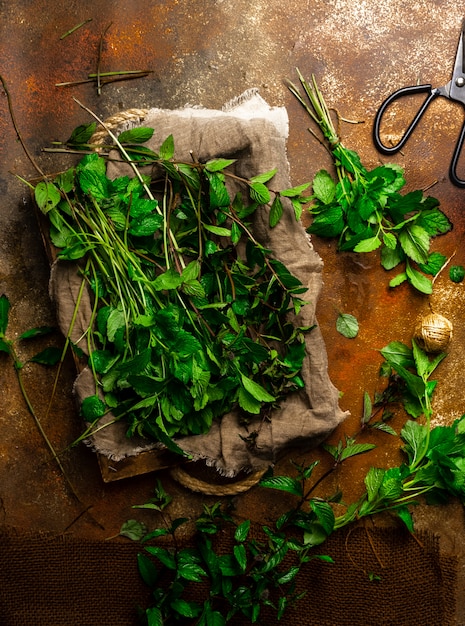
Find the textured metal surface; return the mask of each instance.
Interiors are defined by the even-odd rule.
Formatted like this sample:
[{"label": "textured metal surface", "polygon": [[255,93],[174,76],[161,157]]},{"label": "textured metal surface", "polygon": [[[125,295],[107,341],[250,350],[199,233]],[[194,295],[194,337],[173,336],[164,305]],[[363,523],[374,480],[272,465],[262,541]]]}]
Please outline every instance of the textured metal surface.
[{"label": "textured metal surface", "polygon": [[[442,85],[449,80],[461,21],[460,5],[450,0],[419,0],[414,2],[365,0],[249,1],[204,0],[56,2],[18,0],[0,3],[0,71],[8,87],[18,128],[32,155],[47,172],[59,170],[60,159],[40,152],[53,141],[66,139],[74,127],[90,119],[74,100],[74,96],[103,118],[131,107],[178,107],[188,103],[214,108],[254,86],[271,105],[286,105],[290,117],[289,158],[294,184],[309,181],[317,170],[331,166],[326,152],[307,131],[308,118],[284,85],[286,79],[296,80],[295,67],[308,77],[314,73],[327,100],[344,117],[364,123],[342,125],[343,143],[359,152],[367,168],[388,160],[376,153],[371,140],[372,121],[378,106],[395,88],[420,82]],[[3,523],[19,527],[63,531],[88,507],[99,526],[86,513],[71,526],[74,533],[108,536],[117,532],[121,523],[133,515],[131,506],[146,501],[153,491],[154,475],[104,486],[95,457],[86,448],[65,449],[80,430],[72,395],[73,363],[67,363],[60,379],[56,401],[48,415],[46,408],[54,375],[27,364],[23,372],[34,406],[55,449],[64,451],[62,459],[82,502],[77,501],[64,482],[23,402],[12,367],[0,354],[0,477]],[[438,422],[449,423],[464,412],[465,396],[462,374],[465,340],[462,320],[465,306],[464,285],[451,284],[446,273],[438,279],[431,299],[416,294],[405,285],[391,292],[376,254],[360,257],[336,252],[334,243],[314,238],[314,244],[324,261],[324,288],[317,314],[327,342],[331,378],[342,393],[341,406],[352,414],[332,439],[357,431],[364,390],[372,395],[378,383],[379,349],[391,340],[410,341],[417,315],[433,308],[454,321],[454,338],[448,359],[441,365],[439,394],[435,414]],[[12,302],[11,332],[18,334],[28,327],[55,323],[47,292],[48,266],[26,186],[14,176],[29,178],[37,175],[16,137],[4,91],[0,92],[0,289]],[[465,191],[452,187],[447,174],[449,159],[465,113],[459,107],[441,99],[435,102],[401,155],[390,159],[404,166],[409,190],[433,185],[431,191],[455,225],[453,231],[434,245],[458,264],[464,264]],[[398,459],[399,450],[382,435],[376,453],[357,459],[337,478],[349,498],[362,488],[361,480],[369,465],[384,465]],[[75,87],[54,87],[57,82],[81,80],[96,70],[100,38],[108,26],[101,52],[101,70],[151,70],[149,77],[104,86],[99,97],[94,83]],[[360,335],[354,340],[345,339],[334,331],[338,311],[354,314],[360,322]],[[244,495],[238,507],[258,518],[265,505],[272,515],[275,504],[256,492]],[[172,484],[178,511],[197,510],[203,500]],[[62,40],[60,36],[85,19],[93,20]],[[36,346],[20,345],[20,356],[25,360]],[[391,133],[401,132],[394,124]]]}]

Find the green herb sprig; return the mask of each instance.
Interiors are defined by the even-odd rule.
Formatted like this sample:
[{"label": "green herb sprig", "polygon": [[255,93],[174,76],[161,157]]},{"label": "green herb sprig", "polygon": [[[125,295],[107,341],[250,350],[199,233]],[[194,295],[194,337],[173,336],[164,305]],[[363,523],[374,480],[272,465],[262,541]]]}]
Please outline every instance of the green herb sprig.
[{"label": "green herb sprig", "polygon": [[[219,158],[203,163],[175,162],[173,136],[166,138],[157,154],[142,144],[152,136],[153,129],[139,128],[121,133],[114,146],[136,171],[133,178],[123,176],[111,181],[106,175],[106,157],[95,153],[87,154],[77,164],[50,181],[39,182],[34,189],[37,205],[49,219],[51,239],[61,260],[85,260],[80,269],[94,296],[94,313],[86,332],[90,366],[95,376],[95,393],[82,402],[82,415],[93,424],[108,411],[128,422],[128,435],[139,434],[152,437],[179,451],[172,439],[177,436],[207,432],[213,421],[238,406],[246,422],[253,414],[268,419],[270,411],[287,395],[304,387],[300,373],[305,355],[305,338],[310,329],[290,321],[306,303],[301,297],[307,288],[253,236],[251,221],[258,206],[268,205],[270,229],[278,223],[283,213],[283,197],[289,198],[298,217],[306,200],[302,193],[308,185],[272,192],[267,185],[277,171],[272,170],[245,180],[227,173],[234,160]],[[75,149],[88,148],[95,124],[78,127],[66,145]],[[229,177],[243,188],[231,199],[226,184]],[[151,165],[156,173],[153,180],[140,173],[139,167]]]},{"label": "green herb sprig", "polygon": [[338,238],[338,248],[343,251],[366,253],[381,249],[381,265],[388,271],[405,266],[389,283],[390,287],[395,287],[405,282],[409,283],[417,290],[425,294],[432,294],[432,281],[427,275],[435,276],[445,264],[447,258],[439,252],[431,252],[431,239],[435,236],[447,233],[452,227],[448,218],[439,208],[439,201],[431,197],[425,197],[421,189],[404,194],[399,193],[405,184],[402,167],[395,164],[384,164],[369,171],[364,167],[358,154],[343,145],[327,105],[314,77],[308,83],[298,70],[298,76],[305,95],[301,94],[298,87],[290,83],[289,88],[319,128],[333,159],[336,172],[336,180],[327,170],[320,170],[315,176],[313,182],[313,196],[309,211],[313,219],[308,231],[322,237]]}]

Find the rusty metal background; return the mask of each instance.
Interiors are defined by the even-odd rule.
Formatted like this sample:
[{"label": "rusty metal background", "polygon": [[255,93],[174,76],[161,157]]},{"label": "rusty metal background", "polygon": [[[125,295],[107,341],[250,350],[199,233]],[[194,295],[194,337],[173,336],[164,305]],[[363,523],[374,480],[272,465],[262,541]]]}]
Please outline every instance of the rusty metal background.
[{"label": "rusty metal background", "polygon": [[[0,2],[0,73],[7,87],[16,125],[30,153],[46,172],[58,171],[61,158],[41,151],[53,141],[65,140],[77,125],[90,121],[73,96],[103,118],[132,107],[179,107],[188,103],[214,108],[254,86],[271,105],[286,105],[290,117],[289,158],[294,184],[309,181],[317,170],[330,166],[328,154],[307,131],[309,119],[283,83],[296,79],[295,67],[308,77],[314,73],[327,100],[345,118],[363,123],[341,125],[344,144],[359,152],[367,168],[388,160],[376,152],[370,136],[376,107],[395,89],[420,82],[442,85],[449,80],[462,18],[462,4],[446,0],[383,0],[287,0],[235,0],[143,0],[85,1],[18,0]],[[81,430],[72,396],[73,364],[67,361],[51,412],[46,411],[54,374],[26,363],[23,372],[27,388],[43,426],[73,482],[80,501],[70,492],[25,406],[11,363],[0,353],[0,522],[7,526],[61,532],[66,529],[83,536],[106,537],[118,532],[122,522],[135,515],[131,507],[149,500],[155,484],[153,474],[104,486],[95,456],[83,447],[67,448]],[[341,406],[352,414],[333,437],[334,441],[358,429],[364,390],[373,395],[378,383],[379,349],[391,340],[410,341],[417,316],[432,307],[453,321],[454,335],[449,356],[441,366],[435,413],[437,423],[449,423],[465,412],[465,387],[463,383],[465,284],[453,284],[445,271],[437,280],[431,298],[414,293],[406,284],[392,291],[376,253],[360,257],[336,252],[334,243],[314,237],[313,242],[324,261],[324,288],[317,314],[327,343],[331,379],[341,392]],[[47,289],[49,269],[27,187],[17,176],[27,179],[37,175],[15,132],[5,90],[0,89],[0,289],[12,303],[10,333],[17,335],[32,326],[55,324]],[[448,178],[449,161],[465,112],[449,102],[437,100],[402,153],[391,159],[405,168],[408,190],[428,187],[454,224],[454,231],[436,241],[434,247],[464,266],[465,191],[452,186]],[[383,465],[399,460],[397,443],[381,433],[374,453],[355,459],[336,480],[348,500],[361,492],[363,476],[369,465]],[[56,83],[82,80],[97,69],[100,44],[100,71],[150,70],[148,77],[105,85],[98,96],[95,83],[59,88]],[[162,472],[175,498],[173,516],[198,511],[206,498],[188,493]],[[259,520],[265,506],[271,517],[276,503],[254,490],[239,498],[238,509]],[[443,534],[460,554],[463,538],[462,511],[454,508],[443,523]],[[334,330],[338,311],[355,314],[361,326],[357,339],[345,339]],[[437,522],[431,512],[417,514],[419,527],[434,527]],[[19,356],[26,362],[32,347],[19,344]],[[68,30],[87,19],[88,23],[62,39]]]}]

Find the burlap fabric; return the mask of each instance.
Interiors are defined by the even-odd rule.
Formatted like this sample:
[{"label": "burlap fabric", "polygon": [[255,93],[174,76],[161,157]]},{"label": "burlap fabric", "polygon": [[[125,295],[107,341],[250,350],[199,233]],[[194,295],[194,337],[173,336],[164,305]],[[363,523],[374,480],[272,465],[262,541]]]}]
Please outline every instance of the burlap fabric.
[{"label": "burlap fabric", "polygon": [[[320,553],[330,555],[336,562],[329,564],[314,560],[306,564],[297,577],[297,589],[308,593],[277,622],[273,613],[264,612],[261,623],[271,626],[278,624],[287,626],[458,626],[455,618],[457,567],[455,558],[439,554],[437,537],[430,534],[418,534],[418,542],[404,529],[359,527],[334,533],[320,549]],[[0,536],[0,623],[4,626],[23,626],[28,623],[37,626],[134,626],[139,625],[137,607],[149,607],[149,591],[138,576],[136,554],[144,548],[127,540],[106,542],[35,533],[23,535],[5,531]],[[228,539],[222,535],[222,549],[229,552]],[[231,626],[245,626],[244,617],[233,622]],[[202,590],[196,586],[196,599],[200,600]],[[259,526],[250,528],[253,534],[260,533]],[[370,581],[370,573],[379,576],[379,580]]]},{"label": "burlap fabric", "polygon": [[[305,390],[289,396],[273,414],[270,422],[264,422],[257,416],[247,428],[240,423],[234,411],[215,423],[207,434],[182,438],[178,444],[195,459],[202,459],[226,476],[232,476],[243,470],[259,471],[275,461],[278,455],[292,446],[309,447],[323,440],[345,417],[338,404],[338,392],[329,379],[327,368],[327,355],[321,330],[317,326],[308,335],[306,356],[302,373],[305,384]],[[286,148],[288,120],[285,108],[268,106],[255,89],[227,104],[222,111],[190,107],[174,111],[149,109],[142,124],[154,129],[154,135],[147,145],[157,152],[161,144],[171,133],[174,137],[175,159],[190,162],[193,155],[202,162],[217,157],[234,158],[233,173],[245,179],[276,168],[277,172],[272,181],[273,188],[278,190],[291,187]],[[302,225],[295,220],[292,205],[284,200],[284,216],[275,228],[269,229],[267,209],[257,210],[252,232],[257,240],[272,251],[308,289],[301,297],[309,303],[301,309],[297,321],[300,325],[309,326],[316,324],[315,311],[322,285],[322,260],[314,249]],[[139,439],[127,439],[123,422],[99,430],[90,441],[95,450],[115,460],[149,449],[155,444]],[[66,334],[73,311],[75,299],[73,295],[79,287],[75,269],[69,264],[56,264],[52,271],[51,293],[56,305],[60,324]],[[95,393],[92,375],[85,369],[76,380],[75,390],[79,400]],[[74,329],[73,339],[77,342],[85,329],[90,309],[89,301],[83,298],[79,324]],[[108,174],[110,178],[133,173],[128,164],[109,161]],[[250,432],[258,432],[255,447],[248,446],[245,440]],[[130,122],[125,122],[119,131],[127,128]],[[100,425],[113,418],[107,415]]]}]

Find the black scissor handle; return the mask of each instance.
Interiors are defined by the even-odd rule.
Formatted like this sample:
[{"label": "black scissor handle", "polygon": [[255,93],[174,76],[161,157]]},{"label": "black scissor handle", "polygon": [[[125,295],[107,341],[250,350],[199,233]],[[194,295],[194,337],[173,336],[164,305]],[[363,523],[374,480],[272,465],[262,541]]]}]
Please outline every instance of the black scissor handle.
[{"label": "black scissor handle", "polygon": [[[439,90],[435,89],[429,84],[425,84],[401,88],[390,95],[382,104],[377,112],[374,122],[373,135],[373,140],[378,151],[385,154],[393,154],[399,151],[405,144],[414,130],[428,107],[433,100],[440,95]],[[380,128],[382,118],[388,107],[396,100],[402,97],[413,95],[420,93],[427,93],[429,94],[418,111],[399,142],[394,146],[387,146],[382,143],[380,136]]]},{"label": "black scissor handle", "polygon": [[458,187],[465,188],[465,180],[460,179],[457,175],[457,169],[458,161],[460,157],[465,138],[465,122],[464,122],[458,139],[454,150],[450,166],[449,174],[450,178],[454,185]]}]

